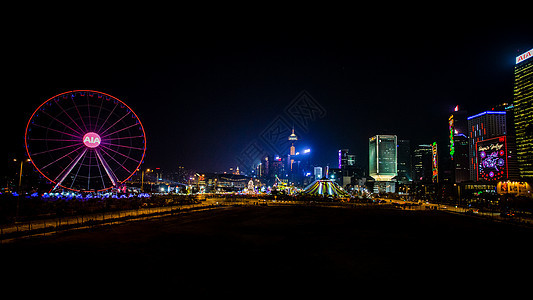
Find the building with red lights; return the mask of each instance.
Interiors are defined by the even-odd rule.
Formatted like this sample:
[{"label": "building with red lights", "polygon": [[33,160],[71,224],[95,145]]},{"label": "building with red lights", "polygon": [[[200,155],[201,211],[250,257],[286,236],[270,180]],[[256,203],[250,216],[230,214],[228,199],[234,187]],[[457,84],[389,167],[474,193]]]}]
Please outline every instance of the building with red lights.
[{"label": "building with red lights", "polygon": [[479,164],[478,166],[479,161],[477,145],[485,140],[493,138],[507,135],[506,116],[506,111],[486,111],[467,118],[468,124],[469,153],[470,175],[470,180],[476,181],[478,178]]}]

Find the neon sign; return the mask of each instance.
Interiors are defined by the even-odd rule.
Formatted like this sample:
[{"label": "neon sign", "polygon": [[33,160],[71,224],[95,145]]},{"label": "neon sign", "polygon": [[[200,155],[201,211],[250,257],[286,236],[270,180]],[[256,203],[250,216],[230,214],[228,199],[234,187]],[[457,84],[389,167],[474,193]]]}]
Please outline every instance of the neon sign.
[{"label": "neon sign", "polygon": [[532,57],[533,57],[533,49],[530,50],[516,57],[516,64],[517,64]]},{"label": "neon sign", "polygon": [[86,146],[90,148],[95,148],[100,145],[101,140],[99,135],[97,133],[91,132],[89,132],[85,134],[83,138],[83,142],[85,145]]},{"label": "neon sign", "polygon": [[487,111],[480,113],[473,116],[468,117],[467,120],[471,120],[471,119],[475,118],[488,114],[506,114],[506,112],[504,111]]},{"label": "neon sign", "polygon": [[450,150],[450,154],[452,161],[454,156],[455,151],[454,142],[454,121],[453,116],[452,114],[449,118],[449,128]]},{"label": "neon sign", "polygon": [[482,141],[476,143],[477,161],[477,180],[498,181],[508,178],[507,155],[507,150],[506,139],[505,135],[500,137],[493,138]]},{"label": "neon sign", "polygon": [[432,181],[435,183],[439,182],[438,181],[438,162],[437,143],[435,142],[433,142],[432,146],[431,144],[432,150]]},{"label": "neon sign", "polygon": [[340,149],[338,152],[338,165],[340,170],[342,166],[341,161],[342,163],[342,154]]}]

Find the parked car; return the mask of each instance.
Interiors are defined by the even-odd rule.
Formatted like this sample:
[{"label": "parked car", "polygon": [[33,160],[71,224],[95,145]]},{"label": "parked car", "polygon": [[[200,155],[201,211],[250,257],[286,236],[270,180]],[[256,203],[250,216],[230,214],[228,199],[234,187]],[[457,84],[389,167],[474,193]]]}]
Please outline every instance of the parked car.
[{"label": "parked car", "polygon": [[512,218],[516,215],[513,212],[509,211],[504,211],[506,212],[502,212],[500,215],[501,217],[506,218]]}]

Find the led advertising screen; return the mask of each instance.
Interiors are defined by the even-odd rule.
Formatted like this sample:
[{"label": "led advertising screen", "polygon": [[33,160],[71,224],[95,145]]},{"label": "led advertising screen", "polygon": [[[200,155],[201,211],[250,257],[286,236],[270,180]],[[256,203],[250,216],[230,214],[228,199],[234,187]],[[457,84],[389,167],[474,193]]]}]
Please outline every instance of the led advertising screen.
[{"label": "led advertising screen", "polygon": [[489,139],[482,141],[476,143],[477,161],[477,180],[496,181],[500,181],[508,178],[507,153],[506,137],[504,136]]}]

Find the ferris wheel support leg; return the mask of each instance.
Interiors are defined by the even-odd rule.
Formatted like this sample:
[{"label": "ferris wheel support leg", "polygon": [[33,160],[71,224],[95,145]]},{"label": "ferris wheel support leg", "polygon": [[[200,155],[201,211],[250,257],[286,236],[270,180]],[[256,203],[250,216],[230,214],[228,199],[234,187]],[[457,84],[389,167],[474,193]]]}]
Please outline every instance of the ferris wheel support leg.
[{"label": "ferris wheel support leg", "polygon": [[101,154],[99,149],[95,149],[95,151],[100,162],[104,168],[104,169],[111,181],[114,187],[115,185],[116,187],[118,180],[116,176],[105,160],[103,159],[102,154]]},{"label": "ferris wheel support leg", "polygon": [[52,190],[54,190],[59,186],[60,186],[65,179],[69,174],[75,166],[85,154],[87,150],[87,148],[85,148],[72,162],[64,171],[57,176],[55,180],[57,180],[57,178],[60,178]]}]

